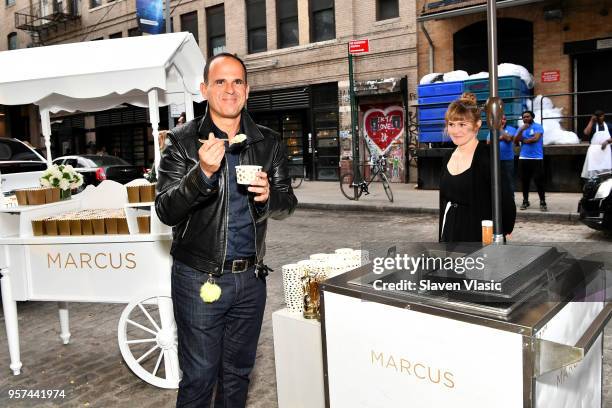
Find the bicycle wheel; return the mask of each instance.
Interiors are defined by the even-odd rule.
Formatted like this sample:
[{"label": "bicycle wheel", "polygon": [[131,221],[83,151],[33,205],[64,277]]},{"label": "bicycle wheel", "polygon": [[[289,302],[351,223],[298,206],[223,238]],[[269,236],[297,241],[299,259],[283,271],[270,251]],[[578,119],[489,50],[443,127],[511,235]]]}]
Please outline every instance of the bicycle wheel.
[{"label": "bicycle wheel", "polygon": [[357,196],[355,196],[354,187],[352,186],[354,179],[353,173],[344,173],[340,178],[340,185],[342,194],[349,200],[354,200],[361,196],[361,189],[358,188]]},{"label": "bicycle wheel", "polygon": [[383,186],[386,194],[390,202],[393,202],[393,192],[392,192],[390,184],[385,173],[381,173],[381,177]]},{"label": "bicycle wheel", "polygon": [[291,177],[291,185],[293,189],[296,189],[300,187],[304,179],[301,177],[300,177],[295,176]]}]

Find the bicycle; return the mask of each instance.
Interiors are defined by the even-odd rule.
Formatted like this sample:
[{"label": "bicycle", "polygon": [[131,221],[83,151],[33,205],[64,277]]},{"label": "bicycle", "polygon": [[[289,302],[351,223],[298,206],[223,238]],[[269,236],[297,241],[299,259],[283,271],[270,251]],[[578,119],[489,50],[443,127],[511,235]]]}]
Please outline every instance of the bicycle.
[{"label": "bicycle", "polygon": [[296,189],[300,187],[304,179],[304,177],[302,176],[291,176],[291,185],[292,189]]},{"label": "bicycle", "polygon": [[[305,170],[304,166],[299,165],[290,165],[290,170],[291,186],[294,190],[295,189],[299,188],[302,184],[305,178]],[[301,171],[291,171],[292,168],[296,168],[299,167]]]},{"label": "bicycle", "polygon": [[[382,182],[383,187],[389,201],[393,203],[393,195],[387,174],[387,160],[386,156],[382,155],[373,161],[371,175],[367,181],[358,174],[359,182],[354,182],[354,175],[352,171],[347,172],[342,174],[340,178],[340,185],[342,194],[349,200],[355,200],[364,195],[369,195],[369,185],[379,176]],[[355,195],[355,187],[357,187],[356,193]]]}]

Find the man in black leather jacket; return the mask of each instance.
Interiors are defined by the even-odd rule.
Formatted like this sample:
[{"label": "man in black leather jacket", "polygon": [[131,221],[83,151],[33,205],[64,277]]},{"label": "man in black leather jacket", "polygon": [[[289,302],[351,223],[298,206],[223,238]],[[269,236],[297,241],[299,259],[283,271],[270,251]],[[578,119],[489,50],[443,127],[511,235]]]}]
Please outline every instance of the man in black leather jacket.
[{"label": "man in black leather jacket", "polygon": [[[267,218],[281,219],[291,215],[297,203],[290,184],[285,150],[277,134],[269,129],[255,124],[244,109],[249,90],[245,65],[239,58],[230,54],[220,54],[208,59],[200,91],[208,101],[207,114],[170,131],[158,171],[156,210],[161,221],[173,227],[173,242],[172,295],[178,334],[178,355],[183,376],[179,386],[177,407],[209,407],[216,382],[215,407],[238,408],[246,405],[249,376],[253,366],[265,305],[266,290],[265,279],[268,268],[263,264]],[[261,165],[262,170],[248,188],[236,183],[236,165]],[[246,141],[236,146],[228,144],[238,134],[246,134]],[[217,300],[214,294],[219,288],[221,293]]]}]

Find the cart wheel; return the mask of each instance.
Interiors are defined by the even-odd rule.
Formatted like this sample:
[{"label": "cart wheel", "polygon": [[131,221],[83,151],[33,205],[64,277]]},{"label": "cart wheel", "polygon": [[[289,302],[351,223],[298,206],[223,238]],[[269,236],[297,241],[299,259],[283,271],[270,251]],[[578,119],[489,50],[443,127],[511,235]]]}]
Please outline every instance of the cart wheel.
[{"label": "cart wheel", "polygon": [[161,388],[171,389],[178,388],[181,374],[178,362],[177,345],[177,331],[173,315],[172,300],[170,296],[152,296],[130,302],[121,314],[118,327],[118,337],[119,347],[123,358],[131,370],[140,378],[148,383]]}]

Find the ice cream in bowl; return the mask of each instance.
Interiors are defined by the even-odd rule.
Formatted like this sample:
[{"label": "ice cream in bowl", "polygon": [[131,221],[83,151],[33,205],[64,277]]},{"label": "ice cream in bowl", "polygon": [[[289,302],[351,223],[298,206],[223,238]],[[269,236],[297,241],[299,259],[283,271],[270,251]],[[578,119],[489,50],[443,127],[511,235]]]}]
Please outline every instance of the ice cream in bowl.
[{"label": "ice cream in bowl", "polygon": [[237,183],[244,185],[250,185],[256,178],[256,174],[262,170],[262,167],[258,165],[237,165],[236,168]]}]

